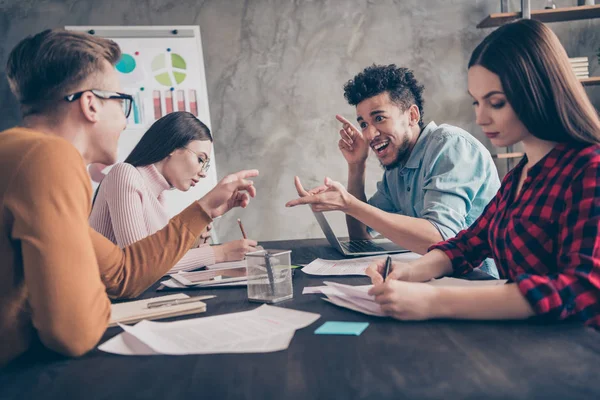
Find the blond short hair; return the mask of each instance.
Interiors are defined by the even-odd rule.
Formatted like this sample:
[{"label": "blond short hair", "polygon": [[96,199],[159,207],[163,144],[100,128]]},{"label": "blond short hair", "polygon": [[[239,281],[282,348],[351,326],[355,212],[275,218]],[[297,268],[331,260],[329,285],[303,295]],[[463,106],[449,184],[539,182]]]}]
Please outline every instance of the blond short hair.
[{"label": "blond short hair", "polygon": [[6,68],[7,77],[12,92],[20,103],[23,116],[34,114],[45,114],[53,111],[61,104],[60,99],[78,88],[87,79],[95,73],[102,72],[104,61],[108,61],[111,65],[115,65],[121,57],[121,51],[119,47],[114,41],[85,33],[58,29],[44,31],[24,39],[12,50],[9,56]]}]

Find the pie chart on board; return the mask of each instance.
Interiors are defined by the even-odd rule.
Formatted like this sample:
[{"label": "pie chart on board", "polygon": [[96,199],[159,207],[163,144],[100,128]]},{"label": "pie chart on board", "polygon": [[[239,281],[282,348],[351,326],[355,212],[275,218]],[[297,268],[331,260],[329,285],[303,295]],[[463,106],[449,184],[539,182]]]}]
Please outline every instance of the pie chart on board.
[{"label": "pie chart on board", "polygon": [[186,79],[187,73],[187,64],[185,60],[181,55],[175,53],[168,52],[157,55],[153,60],[151,66],[153,76],[157,82],[164,86],[171,87],[182,83]]}]

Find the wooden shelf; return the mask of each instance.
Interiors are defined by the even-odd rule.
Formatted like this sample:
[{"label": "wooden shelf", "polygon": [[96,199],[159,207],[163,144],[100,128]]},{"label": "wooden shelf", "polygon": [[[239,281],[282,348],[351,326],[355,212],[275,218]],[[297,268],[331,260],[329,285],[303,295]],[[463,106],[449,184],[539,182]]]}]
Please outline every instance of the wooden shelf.
[{"label": "wooden shelf", "polygon": [[600,76],[594,76],[596,77],[592,77],[581,79],[579,79],[583,86],[589,86],[600,85]]},{"label": "wooden shelf", "polygon": [[[600,18],[600,5],[591,5],[587,6],[564,7],[553,9],[531,10],[531,18],[544,22],[553,22],[588,19]],[[483,28],[496,27],[521,18],[522,12],[509,12],[507,13],[497,13],[491,14],[478,24],[476,28]]]}]

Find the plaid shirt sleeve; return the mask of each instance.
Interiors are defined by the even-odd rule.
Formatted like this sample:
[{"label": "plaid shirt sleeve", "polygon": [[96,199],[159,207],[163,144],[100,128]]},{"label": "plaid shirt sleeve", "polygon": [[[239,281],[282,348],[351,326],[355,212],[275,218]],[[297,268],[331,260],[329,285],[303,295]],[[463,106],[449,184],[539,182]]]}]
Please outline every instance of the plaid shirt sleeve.
[{"label": "plaid shirt sleeve", "polygon": [[491,256],[491,251],[488,239],[488,229],[491,219],[496,212],[499,200],[501,196],[502,188],[490,202],[486,207],[480,217],[468,228],[459,232],[455,237],[431,246],[428,251],[436,249],[443,251],[451,260],[455,275],[460,275],[467,274],[480,265],[487,258]]},{"label": "plaid shirt sleeve", "polygon": [[[551,273],[547,275],[535,274],[521,274],[515,279],[521,292],[531,305],[538,316],[544,319],[555,320],[573,317],[589,323],[593,322],[597,324],[600,317],[600,163],[595,162],[587,165],[572,181],[564,196],[564,211],[560,214],[559,221],[557,263],[556,267],[548,267]],[[555,188],[560,191],[560,187]]]}]

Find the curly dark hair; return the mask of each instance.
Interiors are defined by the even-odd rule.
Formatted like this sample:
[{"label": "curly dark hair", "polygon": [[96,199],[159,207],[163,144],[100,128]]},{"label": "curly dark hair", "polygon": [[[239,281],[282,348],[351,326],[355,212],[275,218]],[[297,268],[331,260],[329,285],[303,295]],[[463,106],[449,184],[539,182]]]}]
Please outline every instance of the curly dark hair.
[{"label": "curly dark hair", "polygon": [[373,64],[365,69],[344,85],[344,96],[350,105],[355,106],[364,100],[378,95],[384,92],[388,92],[392,101],[400,106],[403,111],[407,110],[413,103],[418,107],[420,114],[419,126],[423,128],[423,105],[424,101],[422,96],[424,88],[415,78],[412,70],[391,64],[386,66]]}]

